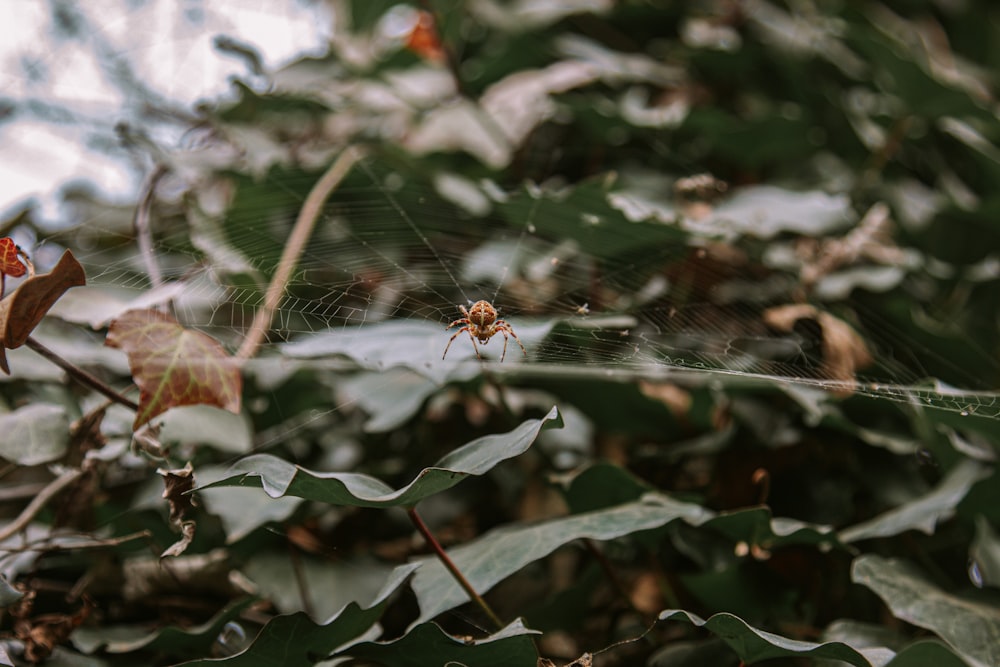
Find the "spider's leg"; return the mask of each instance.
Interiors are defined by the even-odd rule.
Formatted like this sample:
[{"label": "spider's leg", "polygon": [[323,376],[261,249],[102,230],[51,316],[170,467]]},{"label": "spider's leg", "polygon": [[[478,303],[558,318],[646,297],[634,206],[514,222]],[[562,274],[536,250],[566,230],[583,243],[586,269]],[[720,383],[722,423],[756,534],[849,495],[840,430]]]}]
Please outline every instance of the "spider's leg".
[{"label": "spider's leg", "polygon": [[446,331],[459,324],[468,324],[468,320],[466,319],[458,319],[453,322],[446,327]]},{"label": "spider's leg", "polygon": [[501,356],[500,361],[502,363],[505,357],[508,340],[508,336],[507,331],[503,328],[499,328],[496,330],[503,334],[505,340],[504,345]]},{"label": "spider's leg", "polygon": [[529,356],[528,355],[526,349],[520,341],[518,337],[511,327],[505,321],[501,320],[502,327],[498,327],[498,330],[502,331],[507,332],[511,335],[520,347],[525,357]]},{"label": "spider's leg", "polygon": [[527,351],[514,332],[511,330],[510,332],[514,339],[522,350],[524,356],[527,357],[528,355]]},{"label": "spider's leg", "polygon": [[[455,334],[451,336],[442,356],[443,361],[450,346],[455,339],[457,337],[464,331],[468,331],[468,327],[464,327],[458,330]],[[451,324],[451,327],[458,323],[458,322]]]},{"label": "spider's leg", "polygon": [[472,333],[471,329],[467,329],[477,357],[478,359],[483,360],[479,352],[475,337]]}]

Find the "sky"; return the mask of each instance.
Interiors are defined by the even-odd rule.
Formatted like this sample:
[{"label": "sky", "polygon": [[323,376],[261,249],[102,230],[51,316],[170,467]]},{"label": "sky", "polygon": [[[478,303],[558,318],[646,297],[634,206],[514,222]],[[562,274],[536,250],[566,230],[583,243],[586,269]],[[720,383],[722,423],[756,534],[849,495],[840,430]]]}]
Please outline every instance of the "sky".
[{"label": "sky", "polygon": [[[188,110],[197,102],[218,99],[231,94],[231,77],[247,75],[246,63],[235,56],[217,51],[212,40],[221,35],[255,46],[266,66],[273,69],[306,53],[324,53],[332,20],[320,0],[3,0],[4,21],[0,21],[0,111],[15,106],[14,116],[0,122],[0,222],[32,199],[40,205],[43,218],[58,216],[59,189],[66,183],[81,180],[91,183],[114,201],[134,200],[141,176],[124,160],[100,150],[100,143],[116,142],[115,124],[135,116],[138,101],[114,82],[125,75],[114,63],[127,64],[140,82],[160,97]],[[79,122],[65,122],[66,110]]]}]

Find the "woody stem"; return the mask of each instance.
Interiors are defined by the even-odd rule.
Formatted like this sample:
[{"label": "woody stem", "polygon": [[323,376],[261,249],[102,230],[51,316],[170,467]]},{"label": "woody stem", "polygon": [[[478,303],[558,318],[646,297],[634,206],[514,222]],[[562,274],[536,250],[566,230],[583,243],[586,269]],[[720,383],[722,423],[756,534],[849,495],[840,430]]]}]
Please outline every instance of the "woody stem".
[{"label": "woody stem", "polygon": [[498,630],[504,628],[504,623],[483,598],[478,594],[464,575],[448,555],[440,543],[416,511],[415,506],[406,510],[411,521],[435,553],[437,557],[468,596],[484,613],[493,623]]}]

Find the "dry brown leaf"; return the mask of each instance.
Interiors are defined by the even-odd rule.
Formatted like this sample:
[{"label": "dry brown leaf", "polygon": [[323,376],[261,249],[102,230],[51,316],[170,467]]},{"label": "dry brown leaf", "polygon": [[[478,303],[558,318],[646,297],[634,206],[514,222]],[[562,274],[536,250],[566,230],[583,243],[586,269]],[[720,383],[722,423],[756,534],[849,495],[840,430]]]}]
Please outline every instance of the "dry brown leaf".
[{"label": "dry brown leaf", "polygon": [[57,646],[67,641],[71,633],[88,617],[91,610],[91,602],[85,598],[82,607],[72,614],[54,613],[32,616],[35,591],[30,590],[16,603],[9,608],[11,616],[15,619],[14,628],[14,636],[24,643],[23,656],[29,663],[37,664],[46,661]]},{"label": "dry brown leaf", "polygon": [[31,333],[56,301],[71,287],[85,285],[86,279],[83,269],[68,249],[49,273],[36,275],[27,279],[9,296],[0,301],[0,369],[9,374],[4,350],[17,348],[24,344]]},{"label": "dry brown leaf", "polygon": [[183,553],[193,540],[196,526],[195,522],[186,518],[187,512],[194,507],[194,496],[189,493],[194,487],[195,482],[192,463],[188,462],[184,468],[170,470],[158,469],[157,473],[164,477],[164,490],[162,497],[168,501],[170,510],[170,523],[181,532],[181,539],[172,545],[161,554],[161,558],[169,556],[176,557]]},{"label": "dry brown leaf", "polygon": [[688,415],[692,404],[691,393],[671,383],[643,381],[639,382],[639,389],[645,396],[663,403],[668,408],[675,418],[682,419]]},{"label": "dry brown leaf", "polygon": [[825,311],[821,311],[809,304],[790,304],[767,309],[763,314],[763,320],[770,327],[779,331],[792,332],[796,322],[802,319],[813,319],[819,324],[822,332],[822,360],[821,371],[824,379],[834,381],[833,393],[842,396],[849,396],[854,392],[856,385],[856,371],[873,363],[873,359],[864,341],[851,326],[844,321]]}]

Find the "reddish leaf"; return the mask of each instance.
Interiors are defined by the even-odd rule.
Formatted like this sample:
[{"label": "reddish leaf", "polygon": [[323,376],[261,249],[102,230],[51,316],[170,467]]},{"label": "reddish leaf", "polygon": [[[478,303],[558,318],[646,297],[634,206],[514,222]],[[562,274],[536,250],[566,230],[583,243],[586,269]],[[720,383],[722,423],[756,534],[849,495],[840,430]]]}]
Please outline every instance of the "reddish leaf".
[{"label": "reddish leaf", "polygon": [[204,333],[186,329],[170,316],[154,310],[133,310],[125,313],[111,323],[105,345],[120,348],[126,352],[133,377],[140,390],[139,408],[133,426],[135,430],[172,407],[199,404],[213,405],[235,413],[239,413],[242,388],[242,381],[238,365],[219,343]]},{"label": "reddish leaf", "polygon": [[23,277],[27,271],[26,265],[20,260],[19,255],[22,252],[10,237],[0,238],[0,273],[13,277]]},{"label": "reddish leaf", "polygon": [[11,295],[0,301],[0,367],[5,373],[9,373],[3,349],[13,349],[21,346],[51,307],[70,287],[85,285],[86,281],[85,273],[71,252],[67,250],[51,272],[34,276],[24,281]]}]

